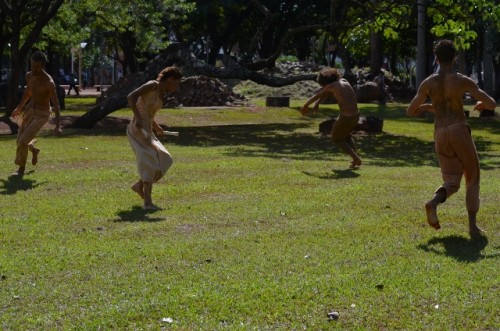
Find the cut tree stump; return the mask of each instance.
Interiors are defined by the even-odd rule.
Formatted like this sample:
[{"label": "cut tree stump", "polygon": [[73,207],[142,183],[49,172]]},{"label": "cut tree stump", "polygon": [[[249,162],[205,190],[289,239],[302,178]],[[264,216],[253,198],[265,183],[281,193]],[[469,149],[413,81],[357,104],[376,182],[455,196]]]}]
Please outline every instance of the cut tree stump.
[{"label": "cut tree stump", "polygon": [[480,112],[480,117],[491,117],[495,116],[495,111],[493,110],[489,110],[485,109]]},{"label": "cut tree stump", "polygon": [[[356,126],[352,131],[363,131],[369,133],[383,133],[383,119],[377,117],[371,116],[361,116]],[[324,121],[319,124],[319,132],[323,135],[330,135],[332,131],[333,125],[337,119],[333,118],[328,120]]]},{"label": "cut tree stump", "polygon": [[289,107],[290,102],[290,97],[282,96],[270,96],[266,98],[266,107]]}]

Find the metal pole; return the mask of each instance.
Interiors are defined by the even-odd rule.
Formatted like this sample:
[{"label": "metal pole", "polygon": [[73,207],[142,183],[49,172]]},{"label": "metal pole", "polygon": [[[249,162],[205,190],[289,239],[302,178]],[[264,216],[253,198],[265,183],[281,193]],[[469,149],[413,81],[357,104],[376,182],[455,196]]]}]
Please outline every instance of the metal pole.
[{"label": "metal pole", "polygon": [[418,23],[417,46],[417,56],[416,79],[416,84],[417,88],[420,86],[421,82],[425,79],[426,75],[426,34],[425,27],[426,11],[426,7],[425,0],[417,0],[418,12]]},{"label": "metal pole", "polygon": [[78,65],[79,69],[78,74],[79,74],[78,81],[78,88],[80,92],[82,89],[82,69],[81,65],[82,49],[80,46],[78,49],[78,60],[79,58]]},{"label": "metal pole", "polygon": [[71,54],[71,73],[74,74],[74,51],[73,46],[70,50]]}]

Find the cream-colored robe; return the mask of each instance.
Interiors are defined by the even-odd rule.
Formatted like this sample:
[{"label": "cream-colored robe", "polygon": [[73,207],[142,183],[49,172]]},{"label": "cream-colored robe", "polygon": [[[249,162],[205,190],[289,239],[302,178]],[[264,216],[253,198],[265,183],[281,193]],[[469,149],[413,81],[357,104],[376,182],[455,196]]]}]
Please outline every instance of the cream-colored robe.
[{"label": "cream-colored robe", "polygon": [[162,106],[163,104],[158,88],[138,98],[137,106],[143,120],[147,122],[146,128],[142,129],[138,129],[135,125],[135,118],[131,121],[127,128],[127,134],[129,142],[136,156],[137,168],[140,179],[144,182],[156,182],[162,178],[173,163],[171,155],[153,133],[153,121],[156,113]]},{"label": "cream-colored robe", "polygon": [[22,122],[19,128],[17,138],[17,146],[15,164],[20,166],[24,166],[26,165],[29,147],[36,135],[41,129],[48,121],[50,117],[50,110],[42,110],[27,106],[22,115]]}]

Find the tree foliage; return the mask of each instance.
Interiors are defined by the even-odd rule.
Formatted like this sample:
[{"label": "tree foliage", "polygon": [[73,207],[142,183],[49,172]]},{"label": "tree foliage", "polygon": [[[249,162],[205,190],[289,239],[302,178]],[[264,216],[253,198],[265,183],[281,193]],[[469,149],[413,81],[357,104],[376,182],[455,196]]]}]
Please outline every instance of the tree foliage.
[{"label": "tree foliage", "polygon": [[[121,0],[0,0],[0,27],[2,31],[0,50],[4,53],[7,48],[12,66],[19,68],[33,46],[53,54],[69,54],[69,49],[85,41],[87,45],[83,61],[86,66],[98,66],[107,61],[120,61],[126,74],[144,70],[148,62],[174,41],[189,45],[194,54],[208,64],[215,65],[221,53],[226,57],[232,56],[232,63],[253,71],[273,67],[281,54],[292,55],[301,60],[313,60],[319,64],[334,65],[335,59],[340,58],[347,72],[355,66],[371,66],[375,72],[379,69],[383,58],[388,59],[391,70],[397,73],[405,72],[409,75],[408,63],[415,57],[417,22],[416,1],[389,0],[321,0],[317,1],[303,0],[147,0],[136,2]],[[495,68],[500,67],[500,47],[496,36],[500,27],[500,7],[497,0],[426,0],[429,44],[436,38],[449,38],[454,40],[460,49],[467,50],[486,41],[493,45],[485,49],[493,54]],[[483,54],[479,52],[468,52],[468,61],[475,64]]]}]

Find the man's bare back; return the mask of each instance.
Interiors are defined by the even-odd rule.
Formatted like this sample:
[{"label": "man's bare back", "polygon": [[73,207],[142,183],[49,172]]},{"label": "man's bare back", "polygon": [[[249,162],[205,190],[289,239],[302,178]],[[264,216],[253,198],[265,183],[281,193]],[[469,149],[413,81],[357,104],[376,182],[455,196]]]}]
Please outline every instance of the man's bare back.
[{"label": "man's bare back", "polygon": [[[410,104],[407,110],[408,116],[414,116],[424,112],[430,112],[434,114],[436,129],[448,126],[457,123],[465,123],[464,104],[464,97],[467,92],[473,99],[478,100],[475,110],[481,110],[485,107],[482,103],[487,102],[486,107],[491,107],[491,98],[483,91],[482,91],[472,79],[454,71],[452,67],[448,66],[444,66],[437,74],[433,74],[423,81],[415,97]],[[431,99],[431,104],[424,103],[428,97]]]}]

